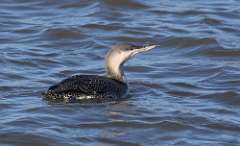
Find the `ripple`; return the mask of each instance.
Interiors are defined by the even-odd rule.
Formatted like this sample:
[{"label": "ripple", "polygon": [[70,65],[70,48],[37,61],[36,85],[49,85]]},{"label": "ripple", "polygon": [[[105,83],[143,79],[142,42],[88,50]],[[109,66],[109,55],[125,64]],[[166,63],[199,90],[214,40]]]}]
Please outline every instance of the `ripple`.
[{"label": "ripple", "polygon": [[222,131],[220,130],[224,130],[238,133],[240,131],[240,127],[237,125],[232,125],[228,123],[212,123],[210,124],[204,125],[212,129],[216,129]]},{"label": "ripple", "polygon": [[172,84],[179,87],[190,89],[198,89],[200,88],[194,85],[189,83],[179,82],[173,82],[175,83],[170,83]]},{"label": "ripple", "polygon": [[52,29],[47,29],[45,32],[48,37],[54,39],[77,39],[77,38],[79,39],[84,37],[85,35],[81,33],[78,29],[74,28],[50,28]]},{"label": "ripple", "polygon": [[[5,102],[7,103],[0,103],[0,109],[2,110],[14,108],[14,106],[17,106],[14,104],[9,103]],[[1,96],[0,98],[2,98]],[[1,89],[0,88],[0,90],[1,90]]]},{"label": "ripple", "polygon": [[212,25],[219,25],[223,23],[222,21],[214,18],[204,18],[202,21],[207,24]]},{"label": "ripple", "polygon": [[65,3],[59,7],[62,9],[73,8],[82,8],[89,5],[90,3],[90,1],[88,1],[84,0],[86,1],[76,2],[71,2]]},{"label": "ripple", "polygon": [[185,37],[170,37],[165,40],[167,41],[164,41],[161,45],[170,47],[174,45],[175,47],[182,48],[189,48],[193,47],[198,46],[198,47],[204,45],[218,45],[218,43],[215,38],[201,38]]},{"label": "ripple", "polygon": [[140,146],[142,145],[135,143],[137,142],[129,142],[120,140],[116,140],[111,138],[99,137],[94,138],[95,140],[101,143],[105,143],[109,144],[113,145],[111,144],[118,145],[127,145],[136,146]]},{"label": "ripple", "polygon": [[171,131],[175,131],[182,130],[188,125],[185,125],[182,123],[177,122],[173,121],[167,121],[155,122],[137,121],[111,121],[109,122],[104,122],[86,123],[82,123],[78,125],[79,127],[84,128],[102,128],[113,127],[130,128],[134,128],[139,129],[139,128],[143,129],[150,128],[155,128],[157,127],[163,130]]},{"label": "ripple", "polygon": [[129,67],[130,66],[126,67],[126,70],[130,72],[145,73],[154,71],[155,69],[151,67],[147,66],[133,66]]},{"label": "ripple", "polygon": [[171,96],[182,97],[193,97],[198,95],[198,93],[196,93],[188,91],[168,91],[167,93],[171,95]]},{"label": "ripple", "polygon": [[121,27],[117,25],[113,24],[104,25],[102,24],[90,24],[92,23],[88,24],[82,25],[83,28],[92,29],[99,29],[103,30],[112,31],[121,29]]},{"label": "ripple", "polygon": [[[10,144],[19,145],[20,143],[24,145],[35,145],[48,146],[50,144],[55,144],[55,140],[52,138],[47,137],[49,136],[42,136],[30,133],[28,134],[23,132],[19,133],[21,132],[8,132],[8,134],[7,135],[1,132],[0,135],[1,139],[1,143],[8,144]],[[31,141],[25,140],[27,139],[31,139]]]},{"label": "ripple", "polygon": [[40,119],[32,118],[23,117],[21,118],[17,118],[12,121],[4,121],[8,123],[2,123],[5,124],[7,126],[18,127],[22,125],[26,126],[30,128],[37,128],[42,127],[42,128],[48,125],[40,121]]},{"label": "ripple", "polygon": [[219,103],[224,104],[230,105],[239,106],[240,101],[239,94],[237,92],[231,91],[225,91],[221,92],[218,92],[202,96],[198,97],[201,98],[205,98],[206,100],[206,98],[210,100],[212,100]]},{"label": "ripple", "polygon": [[37,65],[35,63],[30,61],[24,60],[19,60],[21,59],[17,60],[12,58],[8,58],[7,61],[13,64],[21,66],[35,67]]},{"label": "ripple", "polygon": [[36,32],[36,30],[32,28],[19,28],[14,31],[17,33],[30,34]]},{"label": "ripple", "polygon": [[[94,1],[84,0],[80,1],[70,0],[55,1],[51,0],[34,1],[24,0],[2,0],[0,7],[0,67],[0,108],[1,112],[0,123],[0,145],[13,145],[20,146],[41,145],[45,146],[50,145],[64,146],[89,145],[182,145],[186,146],[197,145],[215,145],[213,146],[237,145],[239,142],[240,120],[239,116],[240,88],[239,64],[240,60],[239,43],[239,4],[237,0],[223,1],[166,1],[153,0],[149,1],[133,0],[110,0]],[[51,85],[62,79],[75,74],[104,74],[104,56],[111,45],[122,43],[138,44],[154,41],[161,46],[145,54],[137,56],[124,67],[129,85],[129,96],[123,101],[99,104],[93,103],[89,104],[46,101],[40,95]]]},{"label": "ripple", "polygon": [[118,6],[123,7],[125,7],[135,9],[140,9],[147,8],[149,7],[145,4],[134,0],[123,0],[119,1],[111,0],[104,0],[103,2],[108,5],[113,6],[120,7]]},{"label": "ripple", "polygon": [[213,57],[240,57],[240,50],[236,49],[225,49],[221,47],[214,49],[210,48],[212,49],[208,49],[200,52],[202,53],[202,54]]}]

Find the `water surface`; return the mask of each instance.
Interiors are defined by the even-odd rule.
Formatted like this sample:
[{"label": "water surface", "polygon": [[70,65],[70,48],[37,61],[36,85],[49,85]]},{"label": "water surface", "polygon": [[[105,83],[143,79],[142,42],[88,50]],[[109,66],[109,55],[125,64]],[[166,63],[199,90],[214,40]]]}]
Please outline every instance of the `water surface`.
[{"label": "water surface", "polygon": [[[18,0],[2,0],[0,6],[0,67],[0,146],[61,146],[92,145],[144,146],[146,145],[167,146],[171,145],[182,146],[240,146],[240,140],[240,20],[240,5],[238,0],[184,1],[150,0],[152,1],[130,0],[117,1],[113,0],[83,0],[79,2],[72,0],[44,0],[40,1]],[[149,41],[156,42],[162,46],[139,56],[128,62],[125,68],[130,90],[127,100],[115,103],[95,104],[61,103],[50,102],[43,100],[41,94],[51,85],[67,77],[77,74],[104,74],[104,56],[111,45],[122,43],[140,43]]]}]

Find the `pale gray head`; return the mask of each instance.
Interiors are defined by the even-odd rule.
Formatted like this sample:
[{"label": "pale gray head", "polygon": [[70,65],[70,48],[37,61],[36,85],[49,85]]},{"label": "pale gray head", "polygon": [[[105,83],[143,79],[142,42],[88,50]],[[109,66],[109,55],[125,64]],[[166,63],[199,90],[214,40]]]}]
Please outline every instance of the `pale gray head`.
[{"label": "pale gray head", "polygon": [[124,77],[123,68],[123,64],[129,59],[135,55],[139,53],[148,51],[158,46],[159,45],[145,45],[141,46],[129,45],[114,45],[109,51],[106,56],[105,59],[105,65],[108,77],[118,80],[123,81],[123,75]]}]

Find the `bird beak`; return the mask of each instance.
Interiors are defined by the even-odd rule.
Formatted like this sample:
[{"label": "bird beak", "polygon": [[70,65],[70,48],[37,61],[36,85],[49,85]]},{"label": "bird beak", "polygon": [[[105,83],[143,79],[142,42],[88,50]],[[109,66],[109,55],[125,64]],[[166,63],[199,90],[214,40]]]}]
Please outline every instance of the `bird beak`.
[{"label": "bird beak", "polygon": [[159,46],[160,45],[147,45],[142,48],[141,49],[143,52],[148,51]]},{"label": "bird beak", "polygon": [[138,54],[139,53],[148,51],[159,46],[160,45],[144,45],[143,47],[137,48],[133,50],[133,54],[132,55]]}]

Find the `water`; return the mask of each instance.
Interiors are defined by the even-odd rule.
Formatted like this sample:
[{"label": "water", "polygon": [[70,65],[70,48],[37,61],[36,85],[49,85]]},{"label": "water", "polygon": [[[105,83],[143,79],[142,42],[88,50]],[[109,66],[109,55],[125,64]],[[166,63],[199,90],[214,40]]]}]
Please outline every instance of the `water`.
[{"label": "water", "polygon": [[[0,146],[55,146],[98,145],[141,146],[145,145],[168,146],[172,145],[181,146],[240,146],[240,140],[240,20],[240,5],[238,0],[184,1],[150,0],[152,1],[130,0],[117,1],[113,0],[83,0],[79,2],[72,0],[44,0],[40,1],[18,0],[2,0],[0,6],[0,109]],[[103,58],[110,45],[121,43],[139,43],[148,41],[157,42],[162,46],[139,56],[128,62],[125,69],[129,84],[130,92],[127,100],[115,103],[94,104],[60,103],[49,102],[42,99],[41,94],[51,85],[67,77],[77,74],[104,74]]]}]

